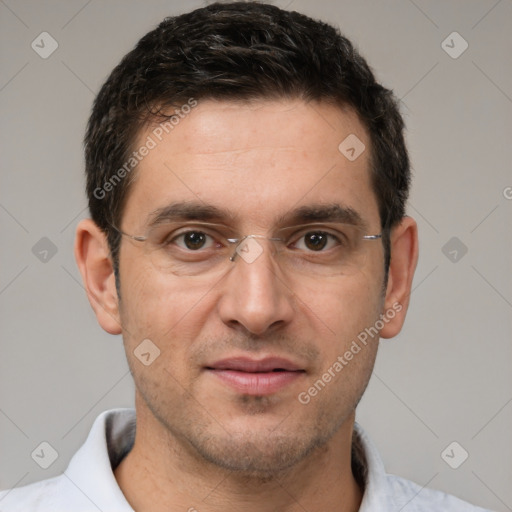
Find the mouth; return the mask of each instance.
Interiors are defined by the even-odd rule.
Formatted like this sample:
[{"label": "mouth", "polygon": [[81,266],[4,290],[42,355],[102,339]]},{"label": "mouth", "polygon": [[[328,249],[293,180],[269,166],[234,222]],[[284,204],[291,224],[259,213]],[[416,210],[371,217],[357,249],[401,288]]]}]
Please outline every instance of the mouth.
[{"label": "mouth", "polygon": [[278,392],[297,380],[303,377],[306,371],[298,365],[287,359],[276,357],[270,357],[259,360],[243,357],[235,357],[218,361],[204,368],[216,378],[220,379],[223,383],[237,392],[248,395],[259,396],[267,395]]}]

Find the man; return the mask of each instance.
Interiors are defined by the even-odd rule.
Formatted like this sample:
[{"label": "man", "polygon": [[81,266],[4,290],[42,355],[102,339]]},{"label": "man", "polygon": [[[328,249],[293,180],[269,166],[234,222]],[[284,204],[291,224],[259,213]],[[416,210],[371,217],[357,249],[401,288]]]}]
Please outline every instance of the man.
[{"label": "man", "polygon": [[404,323],[418,251],[416,223],[404,213],[410,178],[402,121],[392,94],[377,83],[364,60],[333,27],[266,4],[215,4],[162,22],[158,28],[146,35],[113,71],[95,101],[85,140],[87,183],[91,219],[82,221],[77,230],[75,253],[90,301],[101,327],[111,334],[122,334],[128,361],[136,386],[136,410],[109,410],[98,417],[87,440],[62,476],[0,494],[2,510],[207,511],[251,510],[314,511],[482,511],[456,498],[386,474],[373,445],[355,421],[355,409],[371,377],[379,339],[396,336]]}]

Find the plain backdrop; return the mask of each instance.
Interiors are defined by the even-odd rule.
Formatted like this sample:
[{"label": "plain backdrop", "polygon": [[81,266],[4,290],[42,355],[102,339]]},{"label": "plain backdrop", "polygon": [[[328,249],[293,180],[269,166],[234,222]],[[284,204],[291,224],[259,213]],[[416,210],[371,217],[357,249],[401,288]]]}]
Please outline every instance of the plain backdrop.
[{"label": "plain backdrop", "polygon": [[[379,447],[388,471],[496,511],[512,511],[512,314],[511,229],[512,205],[512,65],[512,1],[487,0],[444,1],[281,0],[274,3],[333,23],[358,46],[382,82],[400,97],[415,176],[408,211],[419,223],[421,250],[408,319],[402,333],[395,339],[382,341],[375,372],[356,416]],[[1,164],[0,215],[1,227],[0,488],[22,485],[60,473],[83,442],[95,417],[104,409],[133,405],[133,387],[120,339],[102,332],[87,301],[72,253],[75,226],[87,213],[84,189],[82,138],[94,95],[120,58],[163,18],[206,4],[199,1],[74,0],[70,1],[0,0],[1,113]],[[58,459],[47,469],[40,468],[30,455],[45,440],[58,451]],[[454,458],[468,452],[469,457],[455,470],[440,455],[455,440]],[[30,46],[44,37],[47,52],[54,43],[40,33],[47,32],[59,47],[44,59]]]}]

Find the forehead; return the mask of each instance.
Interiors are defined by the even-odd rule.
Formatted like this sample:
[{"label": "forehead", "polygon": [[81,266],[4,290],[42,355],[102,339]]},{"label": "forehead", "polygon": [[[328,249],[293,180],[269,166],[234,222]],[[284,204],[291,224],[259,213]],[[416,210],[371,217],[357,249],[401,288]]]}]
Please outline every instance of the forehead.
[{"label": "forehead", "polygon": [[[172,122],[148,127],[139,136],[134,149],[144,154],[137,166],[125,207],[123,224],[133,226],[141,225],[156,210],[172,203],[190,201],[228,210],[241,222],[249,219],[255,224],[265,224],[285,215],[290,209],[311,204],[339,204],[357,211],[369,224],[378,220],[378,210],[369,174],[370,142],[365,129],[354,112],[324,103],[306,103],[300,100],[273,101],[265,100],[241,103],[208,100],[198,103],[193,109],[185,109]],[[144,145],[149,151],[139,151]]]}]

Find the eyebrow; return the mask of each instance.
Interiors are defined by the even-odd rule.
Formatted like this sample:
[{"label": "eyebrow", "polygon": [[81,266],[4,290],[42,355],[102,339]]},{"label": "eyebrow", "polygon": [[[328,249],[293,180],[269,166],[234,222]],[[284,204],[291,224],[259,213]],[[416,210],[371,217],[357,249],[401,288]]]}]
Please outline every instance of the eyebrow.
[{"label": "eyebrow", "polygon": [[196,202],[175,202],[154,211],[149,215],[149,226],[153,227],[163,223],[177,221],[196,220],[213,222],[218,221],[234,220],[235,216],[232,212],[208,204]]},{"label": "eyebrow", "polygon": [[[168,222],[187,221],[195,220],[209,222],[234,222],[238,216],[233,212],[227,209],[222,209],[210,204],[195,202],[174,202],[166,206],[155,210],[149,216],[149,228]],[[366,224],[359,213],[352,208],[338,203],[321,203],[298,207],[277,218],[276,225],[286,226],[316,222],[341,222],[365,228]]]},{"label": "eyebrow", "polygon": [[288,225],[317,222],[334,222],[350,224],[364,228],[366,227],[366,222],[364,222],[361,215],[353,208],[336,203],[330,203],[328,204],[315,204],[300,207],[287,213],[278,220],[280,224]]}]

